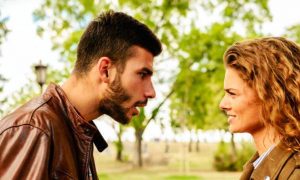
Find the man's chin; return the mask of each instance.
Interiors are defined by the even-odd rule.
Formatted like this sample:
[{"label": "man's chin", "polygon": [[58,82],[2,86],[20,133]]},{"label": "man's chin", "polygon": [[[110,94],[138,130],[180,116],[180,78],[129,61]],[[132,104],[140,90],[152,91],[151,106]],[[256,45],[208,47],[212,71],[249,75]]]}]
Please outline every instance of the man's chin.
[{"label": "man's chin", "polygon": [[117,121],[123,125],[126,125],[130,123],[130,120],[129,119],[125,121],[124,120],[122,121]]},{"label": "man's chin", "polygon": [[135,115],[130,115],[128,116],[127,114],[126,118],[123,118],[122,121],[118,121],[122,124],[125,125],[129,124],[132,120],[132,119],[134,116]]},{"label": "man's chin", "polygon": [[114,120],[121,124],[126,125],[130,123],[131,119],[131,118],[124,116],[122,117],[124,118],[113,118]]}]

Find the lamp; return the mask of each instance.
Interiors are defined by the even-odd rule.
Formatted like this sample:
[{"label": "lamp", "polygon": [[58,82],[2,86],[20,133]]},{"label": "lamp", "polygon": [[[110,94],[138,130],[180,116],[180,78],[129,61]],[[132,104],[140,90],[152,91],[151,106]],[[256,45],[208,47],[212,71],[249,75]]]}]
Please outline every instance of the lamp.
[{"label": "lamp", "polygon": [[36,80],[39,85],[41,89],[41,94],[43,91],[43,86],[46,82],[46,74],[47,66],[42,64],[42,63],[41,59],[39,62],[40,63],[34,66],[36,75]]}]

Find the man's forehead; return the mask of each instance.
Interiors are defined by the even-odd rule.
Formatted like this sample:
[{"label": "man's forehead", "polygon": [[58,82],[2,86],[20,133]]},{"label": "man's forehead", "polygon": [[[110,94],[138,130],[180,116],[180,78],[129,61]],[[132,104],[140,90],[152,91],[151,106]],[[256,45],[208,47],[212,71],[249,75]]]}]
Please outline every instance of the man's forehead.
[{"label": "man's forehead", "polygon": [[125,69],[126,67],[130,68],[141,69],[145,69],[145,70],[147,69],[151,71],[153,71],[153,58],[145,57],[132,57],[127,60],[125,64]]}]

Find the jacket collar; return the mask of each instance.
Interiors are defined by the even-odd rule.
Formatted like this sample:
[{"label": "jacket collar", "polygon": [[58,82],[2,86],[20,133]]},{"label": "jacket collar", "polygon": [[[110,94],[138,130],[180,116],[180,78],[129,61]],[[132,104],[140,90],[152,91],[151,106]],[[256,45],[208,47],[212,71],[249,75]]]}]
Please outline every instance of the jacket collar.
[{"label": "jacket collar", "polygon": [[269,176],[271,180],[272,179],[276,179],[288,159],[293,155],[293,151],[288,149],[288,147],[282,142],[280,142],[270,153],[261,163],[254,171],[253,164],[253,163],[259,156],[257,152],[252,157],[249,161],[245,164],[243,173],[242,174],[241,179],[250,179],[251,176],[254,179],[263,179],[267,176]]},{"label": "jacket collar", "polygon": [[258,152],[257,151],[243,167],[243,172],[241,176],[240,180],[249,180],[254,169],[253,163],[259,156]]},{"label": "jacket collar", "polygon": [[93,140],[94,143],[99,151],[102,152],[108,145],[99,131],[93,121],[89,122],[85,121],[83,117],[80,114],[70,102],[67,97],[65,93],[61,87],[53,83],[51,83],[48,87],[46,91],[43,95],[44,98],[49,98],[49,96],[55,98],[56,102],[59,107],[63,112],[68,119],[70,120],[72,129],[77,133],[80,138],[84,140]]}]

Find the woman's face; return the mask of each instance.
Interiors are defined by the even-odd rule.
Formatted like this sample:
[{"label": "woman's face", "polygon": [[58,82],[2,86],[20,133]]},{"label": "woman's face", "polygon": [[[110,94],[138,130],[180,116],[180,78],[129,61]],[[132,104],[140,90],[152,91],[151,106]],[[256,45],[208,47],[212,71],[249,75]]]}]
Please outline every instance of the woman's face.
[{"label": "woman's face", "polygon": [[225,94],[219,105],[222,110],[226,113],[228,117],[229,129],[232,132],[247,132],[253,134],[257,132],[262,130],[264,126],[262,124],[259,119],[260,117],[260,106],[258,97],[256,91],[250,87],[248,85],[240,76],[236,70],[227,66],[224,81],[224,86]]}]

